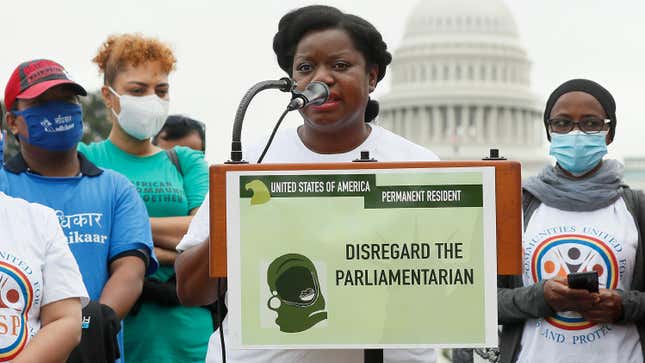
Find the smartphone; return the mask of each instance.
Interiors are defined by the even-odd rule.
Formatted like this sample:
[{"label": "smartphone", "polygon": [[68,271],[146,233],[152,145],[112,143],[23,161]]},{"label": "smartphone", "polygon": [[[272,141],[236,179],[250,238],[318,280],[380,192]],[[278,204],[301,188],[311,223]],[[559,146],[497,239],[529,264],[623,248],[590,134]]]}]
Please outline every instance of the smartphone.
[{"label": "smartphone", "polygon": [[590,292],[599,292],[598,274],[595,270],[590,272],[585,272],[571,273],[567,276],[569,288],[576,289],[584,289]]}]

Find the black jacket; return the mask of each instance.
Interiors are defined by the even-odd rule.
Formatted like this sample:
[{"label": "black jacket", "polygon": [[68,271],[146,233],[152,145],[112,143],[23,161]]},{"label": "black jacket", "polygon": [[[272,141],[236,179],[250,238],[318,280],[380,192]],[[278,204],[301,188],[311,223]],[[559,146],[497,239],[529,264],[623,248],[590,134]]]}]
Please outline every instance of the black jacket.
[{"label": "black jacket", "polygon": [[109,306],[101,304],[97,301],[92,301],[82,310],[83,320],[83,325],[81,341],[79,345],[73,350],[67,362],[70,363],[114,363],[116,359],[120,357],[117,335],[120,330],[121,326],[120,320],[116,314]]}]

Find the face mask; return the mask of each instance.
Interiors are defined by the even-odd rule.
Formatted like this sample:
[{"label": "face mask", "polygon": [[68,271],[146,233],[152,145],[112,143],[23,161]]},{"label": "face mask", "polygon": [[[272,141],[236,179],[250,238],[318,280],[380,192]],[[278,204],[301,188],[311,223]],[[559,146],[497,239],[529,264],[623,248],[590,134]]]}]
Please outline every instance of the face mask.
[{"label": "face mask", "polygon": [[278,315],[275,321],[281,332],[292,333],[305,331],[321,321],[327,319],[327,312],[325,312],[325,301],[321,292],[316,269],[313,263],[305,256],[298,254],[285,254],[275,259],[269,266],[267,272],[267,282],[272,296],[267,303],[269,309],[275,311]]},{"label": "face mask", "polygon": [[23,117],[27,125],[29,136],[26,138],[19,134],[18,137],[23,141],[31,145],[39,147],[48,150],[58,151],[65,150],[75,147],[80,140],[83,134],[82,110],[80,105],[73,103],[61,101],[51,101],[19,111],[11,111],[14,115]]},{"label": "face mask", "polygon": [[586,134],[579,130],[575,130],[566,134],[551,133],[551,138],[550,155],[554,156],[561,167],[575,176],[579,176],[583,175],[598,165],[602,158],[607,153],[606,136],[608,131],[603,131],[596,134]]},{"label": "face mask", "polygon": [[169,102],[160,98],[156,95],[151,95],[138,97],[127,95],[120,95],[110,87],[107,88],[120,99],[121,112],[117,115],[114,109],[110,109],[117,119],[120,125],[126,133],[135,138],[141,140],[145,140],[154,136],[160,131],[164,124],[168,114]]}]

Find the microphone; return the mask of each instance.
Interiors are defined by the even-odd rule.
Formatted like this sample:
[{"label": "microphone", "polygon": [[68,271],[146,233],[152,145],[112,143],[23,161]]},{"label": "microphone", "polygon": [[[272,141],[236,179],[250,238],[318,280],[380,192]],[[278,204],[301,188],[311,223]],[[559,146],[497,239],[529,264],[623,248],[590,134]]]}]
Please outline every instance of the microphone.
[{"label": "microphone", "polygon": [[287,109],[291,111],[303,108],[309,105],[321,105],[327,101],[330,92],[328,87],[324,82],[315,81],[310,83],[306,86],[305,90],[301,92],[296,90],[292,90],[293,97],[290,103],[288,104]]},{"label": "microphone", "polygon": [[291,92],[295,86],[295,81],[289,78],[284,77],[279,80],[270,80],[257,83],[251,88],[247,92],[241,100],[236,113],[233,126],[231,149],[231,159],[225,163],[230,164],[235,164],[246,163],[242,157],[241,135],[243,122],[247,108],[255,95],[262,91],[269,89],[278,89],[283,92]]}]

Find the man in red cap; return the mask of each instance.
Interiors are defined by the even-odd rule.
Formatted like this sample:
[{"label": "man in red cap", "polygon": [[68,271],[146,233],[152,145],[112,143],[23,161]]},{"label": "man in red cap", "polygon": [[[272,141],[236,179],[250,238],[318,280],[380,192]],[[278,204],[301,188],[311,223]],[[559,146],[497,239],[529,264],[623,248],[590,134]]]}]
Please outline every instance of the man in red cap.
[{"label": "man in red cap", "polygon": [[[43,170],[43,175],[53,172],[55,176],[65,175],[71,170],[79,168],[79,161],[76,155],[75,148],[82,135],[82,113],[78,97],[87,95],[85,89],[71,80],[62,66],[50,60],[36,60],[23,63],[16,68],[10,78],[5,89],[5,96],[4,100],[7,111],[7,123],[12,132],[21,142],[21,151],[29,166],[38,170]],[[35,111],[42,114],[60,112],[68,116],[65,120],[61,120],[55,125],[56,120],[50,119],[31,122],[37,115],[31,116]],[[49,155],[38,151],[34,146],[39,149],[69,152]]]},{"label": "man in red cap", "polygon": [[[124,317],[140,295],[145,274],[154,272],[158,264],[153,255],[151,231],[145,207],[133,185],[123,176],[115,172],[98,168],[75,149],[83,134],[82,111],[78,96],[86,96],[86,91],[71,79],[63,67],[56,62],[42,59],[21,63],[12,74],[5,89],[6,117],[8,129],[20,142],[20,153],[6,163],[0,174],[0,184],[6,194],[49,206],[55,210],[69,246],[78,264],[91,300],[90,305],[92,311],[101,312],[102,316],[89,322],[104,321],[104,326],[97,329],[106,337],[89,334],[85,329],[80,349],[91,347],[90,351],[82,351],[85,361],[108,361],[118,358],[117,344],[108,345],[120,328],[120,320]],[[122,334],[118,334],[118,346],[122,347]]]}]

